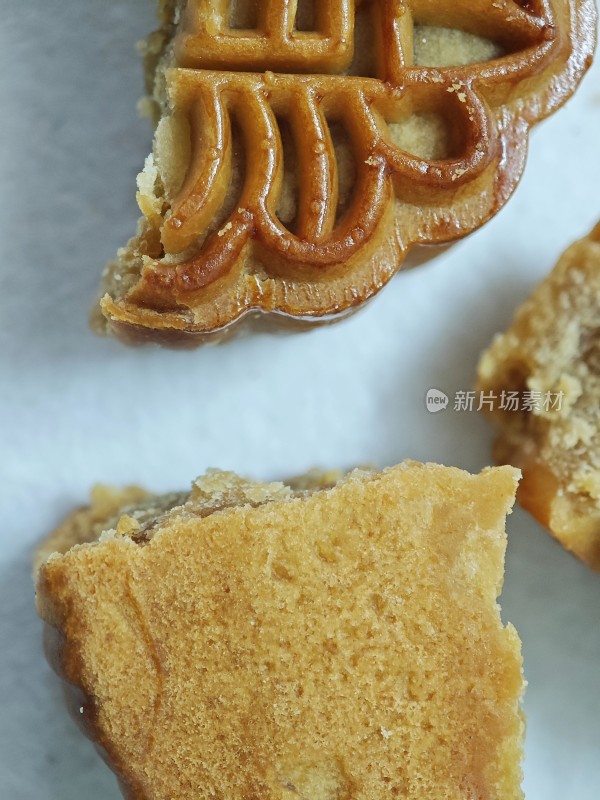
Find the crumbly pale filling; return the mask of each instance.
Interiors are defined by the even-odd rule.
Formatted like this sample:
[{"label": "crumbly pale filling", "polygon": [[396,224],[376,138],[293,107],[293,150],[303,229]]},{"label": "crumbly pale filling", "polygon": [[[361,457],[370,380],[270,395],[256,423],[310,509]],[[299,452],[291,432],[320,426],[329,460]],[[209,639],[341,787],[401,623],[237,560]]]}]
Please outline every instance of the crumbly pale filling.
[{"label": "crumbly pale filling", "polygon": [[492,416],[500,431],[495,451],[499,461],[518,465],[525,470],[525,478],[519,498],[565,545],[600,570],[600,230],[599,226],[590,237],[575,244],[565,253],[555,268],[517,312],[509,329],[497,337],[481,359],[479,367],[479,383],[483,390],[499,395],[503,391],[536,393],[538,407],[529,412],[498,411]]},{"label": "crumbly pale filling", "polygon": [[60,632],[57,662],[64,678],[84,691],[76,697],[76,714],[107,757],[128,797],[143,800],[187,800],[191,797],[264,798],[268,800],[384,800],[390,797],[425,800],[455,797],[512,800],[522,799],[520,767],[523,724],[518,702],[523,688],[519,639],[511,626],[503,627],[496,600],[502,583],[505,545],[504,521],[513,501],[518,474],[513,468],[489,469],[475,477],[455,469],[409,462],[383,472],[356,471],[336,482],[336,473],[314,475],[289,485],[251,483],[230,473],[210,472],[195,482],[189,494],[135,502],[94,541],[50,556],[39,569],[38,606],[42,617]]},{"label": "crumbly pale filling", "polygon": [[448,67],[487,62],[503,55],[505,51],[498,44],[485,37],[459,30],[432,26],[416,25],[414,31],[414,62],[417,66],[440,67]]}]

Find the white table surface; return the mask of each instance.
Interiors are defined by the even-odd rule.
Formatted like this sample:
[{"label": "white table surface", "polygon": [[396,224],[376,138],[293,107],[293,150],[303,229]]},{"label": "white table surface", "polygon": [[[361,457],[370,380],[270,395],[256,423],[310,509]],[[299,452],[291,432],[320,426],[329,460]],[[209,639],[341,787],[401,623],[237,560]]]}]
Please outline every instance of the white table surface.
[{"label": "white table surface", "polygon": [[[478,470],[489,462],[491,431],[476,413],[426,413],[423,397],[431,385],[452,393],[471,387],[477,355],[568,243],[586,233],[600,216],[600,62],[591,71],[573,102],[534,132],[527,172],[512,202],[488,226],[429,265],[398,277],[361,313],[337,326],[291,337],[257,336],[194,352],[131,350],[89,332],[86,319],[102,266],[133,231],[137,217],[133,182],[152,141],[148,125],[136,116],[134,105],[143,88],[134,42],[153,26],[152,0],[30,0],[26,4],[0,0],[0,220],[3,248],[0,300],[0,491],[2,498],[0,545],[0,798],[13,800],[115,800],[119,795],[113,777],[63,711],[59,684],[44,662],[29,573],[32,547],[67,511],[84,501],[93,482],[137,482],[157,490],[184,487],[208,466],[228,468],[261,478],[288,475],[316,465],[344,467],[366,462],[388,465],[409,456]],[[509,519],[509,547],[502,613],[522,634],[528,688],[525,705],[528,721],[524,786],[529,800],[597,800],[600,796],[600,579],[569,556],[525,513],[518,509]]]}]

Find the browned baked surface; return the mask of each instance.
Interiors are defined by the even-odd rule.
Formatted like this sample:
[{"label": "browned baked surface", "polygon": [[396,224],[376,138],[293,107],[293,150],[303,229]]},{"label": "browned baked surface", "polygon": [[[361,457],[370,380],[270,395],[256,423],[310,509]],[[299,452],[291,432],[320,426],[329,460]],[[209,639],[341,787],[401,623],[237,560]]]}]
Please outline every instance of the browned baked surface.
[{"label": "browned baked surface", "polygon": [[479,388],[499,396],[501,392],[536,393],[539,408],[523,412],[496,410],[490,417],[499,430],[494,452],[497,463],[512,464],[524,470],[517,498],[564,546],[595,569],[600,571],[600,229],[599,225],[589,237],[576,243],[567,250],[551,273],[518,310],[508,330],[497,337],[481,358],[478,374]]},{"label": "browned baked surface", "polygon": [[[138,201],[143,214],[137,234],[107,269],[95,326],[131,342],[150,341],[182,345],[226,337],[235,321],[267,315],[266,324],[304,327],[317,321],[330,321],[360,306],[393,276],[415,245],[444,245],[472,231],[497,213],[513,191],[523,170],[529,129],[570,96],[591,60],[595,33],[594,0],[362,0],[326,0],[313,4],[272,0],[258,5],[251,0],[160,0],[161,28],[145,46],[151,99],[145,104],[158,121],[153,152],[138,180]],[[414,253],[414,262],[428,258],[436,249],[429,247]]]},{"label": "browned baked surface", "polygon": [[409,462],[381,473],[355,471],[331,489],[295,492],[282,484],[255,484],[215,471],[199,479],[178,505],[151,518],[132,509],[94,544],[85,544],[49,558],[39,569],[38,610],[54,634],[49,651],[54,666],[75,691],[74,713],[119,777],[125,796],[139,800],[185,800],[214,797],[232,800],[351,800],[474,798],[509,800],[522,797],[520,765],[523,729],[519,701],[523,687],[519,639],[512,627],[502,627],[496,599],[502,585],[505,544],[504,521],[513,501],[518,473],[511,468],[489,469],[475,477],[456,469]]}]

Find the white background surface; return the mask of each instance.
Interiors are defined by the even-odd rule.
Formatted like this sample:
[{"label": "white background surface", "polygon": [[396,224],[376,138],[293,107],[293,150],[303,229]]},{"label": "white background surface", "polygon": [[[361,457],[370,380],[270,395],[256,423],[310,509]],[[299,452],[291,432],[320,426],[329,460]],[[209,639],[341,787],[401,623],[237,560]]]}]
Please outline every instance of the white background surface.
[{"label": "white background surface", "polygon": [[[471,387],[477,355],[568,243],[587,232],[600,214],[600,62],[590,73],[576,98],[534,134],[527,172],[512,202],[490,225],[430,265],[398,277],[362,313],[337,326],[294,337],[259,336],[193,352],[127,349],[113,341],[96,338],[87,328],[87,315],[102,267],[135,228],[134,179],[152,140],[146,121],[137,118],[134,105],[143,88],[133,42],[153,27],[152,0],[0,0],[0,169],[2,242],[0,308],[1,427],[0,632],[0,797],[9,800],[112,800],[119,797],[113,777],[64,713],[58,683],[43,660],[29,574],[32,546],[73,506],[83,502],[94,481],[137,482],[157,490],[183,487],[209,465],[230,468],[261,478],[293,474],[314,465],[345,466],[367,462],[388,465],[409,456],[478,470],[489,462],[491,433],[479,415],[449,411],[431,417],[424,409],[424,393],[432,385],[451,393]],[[520,509],[509,520],[509,548],[503,610],[522,635],[528,688],[525,705],[528,721],[525,787],[529,800],[597,800],[600,796],[600,579],[570,557]]]}]

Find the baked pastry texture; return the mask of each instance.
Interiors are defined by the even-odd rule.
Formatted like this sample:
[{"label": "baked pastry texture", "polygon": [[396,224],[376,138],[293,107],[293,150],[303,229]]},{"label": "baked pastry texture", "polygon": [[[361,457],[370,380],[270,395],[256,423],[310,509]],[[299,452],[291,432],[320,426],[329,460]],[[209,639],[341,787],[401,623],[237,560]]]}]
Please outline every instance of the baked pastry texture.
[{"label": "baked pastry texture", "polygon": [[[145,106],[157,121],[153,152],[138,179],[138,201],[143,215],[137,233],[106,271],[96,321],[97,328],[131,342],[151,340],[180,346],[224,337],[241,318],[296,328],[341,317],[373,296],[397,271],[415,246],[446,244],[473,231],[495,214],[514,190],[524,166],[529,129],[569,97],[590,62],[595,38],[594,0],[324,0],[320,2],[160,0],[161,28],[144,45],[150,94]],[[412,263],[429,257],[437,249],[419,246]]]},{"label": "baked pastry texture", "polygon": [[[524,471],[518,493],[519,502],[567,548],[593,568],[600,571],[600,224],[591,234],[568,249],[550,274],[518,310],[508,330],[495,338],[491,346],[482,356],[478,371],[478,385],[482,392],[499,398],[510,393],[521,398],[521,410],[484,407],[498,430],[494,453],[496,463],[516,465]],[[524,401],[528,401],[529,409],[523,409]]]},{"label": "baked pastry texture", "polygon": [[185,800],[217,797],[232,800],[350,800],[470,798],[509,800],[520,797],[523,722],[519,704],[523,686],[519,640],[512,626],[503,627],[496,599],[502,585],[505,544],[504,523],[513,501],[519,472],[509,467],[489,469],[476,476],[452,468],[408,462],[380,473],[355,471],[330,488],[294,490],[285,485],[248,482],[231,473],[211,472],[195,481],[190,494],[144,499],[140,508],[122,509],[94,543],[76,544],[89,538],[70,518],[45,545],[45,553],[56,543],[61,549],[40,565],[37,589],[38,610],[48,625],[47,650],[52,663],[71,688],[73,714],[118,775],[125,797],[137,800]]}]

